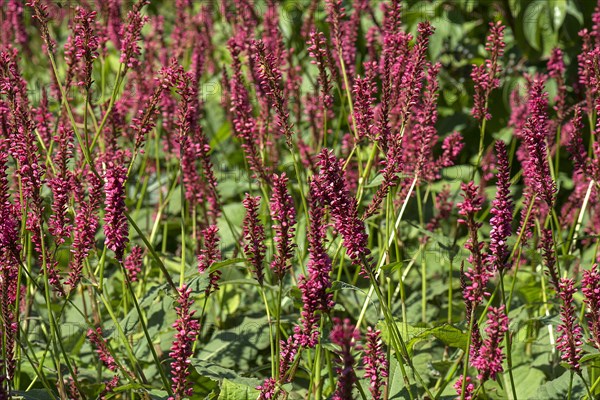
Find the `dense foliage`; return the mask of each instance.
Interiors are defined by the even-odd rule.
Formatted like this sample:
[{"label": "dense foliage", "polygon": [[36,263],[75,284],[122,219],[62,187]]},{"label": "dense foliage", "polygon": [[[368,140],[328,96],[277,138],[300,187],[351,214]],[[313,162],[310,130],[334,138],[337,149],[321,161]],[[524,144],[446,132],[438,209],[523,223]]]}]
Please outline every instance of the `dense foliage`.
[{"label": "dense foliage", "polygon": [[600,6],[584,1],[397,1],[341,0],[177,2],[103,0],[74,2],[2,0],[0,22],[0,399],[197,399],[444,399],[596,398],[600,393],[600,274],[599,266],[600,188]]}]

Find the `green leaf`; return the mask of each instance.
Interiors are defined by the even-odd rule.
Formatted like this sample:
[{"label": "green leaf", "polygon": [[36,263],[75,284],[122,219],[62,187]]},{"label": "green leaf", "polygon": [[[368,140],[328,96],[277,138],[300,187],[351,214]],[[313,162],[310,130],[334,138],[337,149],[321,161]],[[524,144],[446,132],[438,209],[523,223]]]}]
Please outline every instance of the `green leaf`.
[{"label": "green leaf", "polygon": [[567,0],[549,0],[549,10],[551,14],[554,31],[558,30],[561,26],[565,19],[567,14]]},{"label": "green leaf", "polygon": [[245,385],[235,383],[226,379],[224,379],[221,387],[221,391],[218,398],[220,400],[253,400],[257,399],[259,392],[253,387]]},{"label": "green leaf", "polygon": [[33,389],[25,391],[13,391],[12,394],[13,394],[12,398],[16,400],[17,399],[32,400],[50,400],[55,398],[54,396],[50,395],[48,391],[44,389]]},{"label": "green leaf", "polygon": [[592,363],[596,361],[600,361],[600,353],[595,353],[597,354],[587,354],[582,357],[580,361],[581,365],[582,364]]},{"label": "green leaf", "polygon": [[522,17],[522,27],[525,38],[531,47],[546,56],[556,44],[557,35],[556,34],[566,15],[566,4],[562,4],[566,0],[545,1],[547,0],[537,0],[530,3],[524,11]]},{"label": "green leaf", "polygon": [[192,360],[192,364],[200,376],[209,378],[214,381],[221,382],[226,380],[232,383],[254,387],[260,384],[260,380],[253,378],[247,378],[240,375],[235,371],[221,366],[212,362],[203,360]]},{"label": "green leaf", "polygon": [[[407,344],[408,350],[411,353],[414,345],[422,341],[428,340],[432,336],[441,341],[448,346],[466,350],[468,339],[467,333],[462,332],[461,330],[449,324],[445,324],[431,328],[412,326],[408,324],[397,322],[398,330]],[[378,324],[378,329],[382,330],[382,338],[388,343],[390,343],[389,331],[386,323],[382,321]]]},{"label": "green leaf", "polygon": [[528,365],[526,366],[520,366],[513,371],[513,375],[515,380],[515,385],[518,397],[519,398],[528,399],[537,397],[537,388],[545,381],[545,374],[540,369],[532,368]]},{"label": "green leaf", "polygon": [[[536,391],[536,396],[540,398],[555,399],[567,398],[568,396],[569,389],[572,371],[566,371],[561,376],[538,387]],[[586,391],[581,378],[574,374],[573,379],[572,391],[570,398],[573,399],[578,399],[585,395]]]},{"label": "green leaf", "polygon": [[269,347],[268,323],[266,317],[254,318],[246,316],[236,328],[222,330],[218,330],[200,351],[197,357],[202,360],[206,360],[226,368],[231,368],[235,367],[245,371],[253,365],[260,351],[264,350]]},{"label": "green leaf", "polygon": [[566,7],[566,11],[567,13],[575,18],[579,24],[583,24],[584,22],[584,18],[582,12],[578,9],[577,5],[572,2],[568,1]]},{"label": "green leaf", "polygon": [[166,400],[169,396],[167,392],[163,390],[154,389],[148,392],[148,393],[152,399],[159,400]]}]

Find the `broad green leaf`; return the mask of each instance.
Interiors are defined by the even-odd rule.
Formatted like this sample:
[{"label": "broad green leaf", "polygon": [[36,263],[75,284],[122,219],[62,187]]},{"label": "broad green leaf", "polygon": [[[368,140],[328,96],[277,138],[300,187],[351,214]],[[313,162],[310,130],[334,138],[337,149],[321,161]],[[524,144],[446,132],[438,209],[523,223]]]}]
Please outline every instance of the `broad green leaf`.
[{"label": "broad green leaf", "polygon": [[[550,399],[566,399],[568,395],[572,371],[565,371],[561,376],[542,385],[537,388],[536,394],[539,398]],[[570,399],[580,399],[586,392],[584,385],[579,376],[574,373]]]},{"label": "broad green leaf", "polygon": [[559,29],[564,21],[566,17],[567,11],[567,0],[551,0],[547,3],[549,3],[549,10],[552,16],[553,30],[555,31]]},{"label": "broad green leaf", "polygon": [[13,391],[12,393],[15,400],[20,398],[24,400],[50,400],[58,398],[49,394],[47,390],[43,389],[31,389],[26,391]]},{"label": "broad green leaf", "polygon": [[518,398],[528,399],[536,397],[537,388],[545,381],[545,375],[542,370],[535,368],[531,368],[531,366],[520,366],[513,371],[513,374]]},{"label": "broad green leaf", "polygon": [[226,380],[232,383],[254,387],[260,384],[262,382],[255,378],[247,378],[240,375],[235,371],[231,369],[223,367],[209,361],[193,359],[192,364],[198,374],[203,377],[206,377],[212,380],[220,382]]},{"label": "broad green leaf", "polygon": [[157,400],[165,400],[169,397],[168,393],[164,390],[153,389],[148,393],[152,399]]},{"label": "broad green leaf", "polygon": [[253,400],[257,399],[259,392],[253,387],[236,383],[225,379],[222,384],[220,393],[218,399],[221,400]]},{"label": "broad green leaf", "polygon": [[[400,334],[403,338],[407,345],[409,352],[412,352],[414,345],[422,341],[427,340],[432,336],[441,341],[448,346],[458,348],[465,350],[467,346],[468,335],[459,329],[449,324],[444,324],[433,328],[412,326],[408,324],[397,322],[396,325]],[[381,321],[378,325],[378,329],[382,330],[382,338],[388,343],[390,343],[390,339],[388,327],[385,322]]]}]

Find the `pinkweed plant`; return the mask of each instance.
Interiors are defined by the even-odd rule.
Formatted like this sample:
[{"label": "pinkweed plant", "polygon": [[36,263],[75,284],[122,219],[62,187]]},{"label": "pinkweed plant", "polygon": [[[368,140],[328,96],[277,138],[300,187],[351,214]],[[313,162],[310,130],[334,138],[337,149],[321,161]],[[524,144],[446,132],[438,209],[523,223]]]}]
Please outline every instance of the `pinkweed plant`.
[{"label": "pinkweed plant", "polygon": [[339,358],[337,362],[338,366],[336,370],[338,375],[336,389],[332,398],[336,400],[343,400],[352,398],[352,392],[357,379],[355,369],[355,359],[352,351],[359,348],[356,343],[360,338],[360,334],[358,332],[348,319],[341,320],[337,318],[333,320],[334,326],[330,334],[330,341],[341,348],[337,352]]},{"label": "pinkweed plant", "polygon": [[124,262],[124,267],[128,275],[128,279],[132,282],[138,281],[138,276],[142,270],[141,270],[144,254],[144,250],[142,247],[135,245],[131,249]]},{"label": "pinkweed plant", "polygon": [[365,273],[370,267],[370,251],[367,246],[368,237],[363,223],[357,214],[357,202],[350,194],[342,170],[341,163],[330,150],[325,149],[320,153],[318,164],[320,168],[319,174],[315,178],[315,185],[314,196],[330,208],[330,212],[334,219],[336,230],[341,234],[348,255],[353,262],[363,267]]},{"label": "pinkweed plant", "polygon": [[385,380],[388,376],[388,363],[384,349],[380,331],[369,327],[366,336],[366,344],[365,344],[363,361],[365,372],[365,376],[369,379],[370,383],[369,390],[374,400],[381,400],[386,386]]},{"label": "pinkweed plant", "polygon": [[484,243],[479,240],[478,235],[478,231],[482,224],[476,221],[475,214],[481,210],[483,199],[478,193],[478,187],[471,182],[461,186],[464,193],[464,201],[458,204],[459,214],[465,218],[458,221],[466,226],[468,231],[468,239],[465,247],[470,253],[469,260],[471,267],[465,272],[465,276],[469,279],[469,282],[463,291],[463,296],[466,302],[470,302],[476,306],[482,302],[484,296],[489,296],[486,287],[490,277],[490,273],[487,259],[484,249]]},{"label": "pinkweed plant", "polygon": [[505,143],[501,141],[497,141],[495,147],[497,155],[498,180],[497,181],[497,193],[495,198],[492,203],[492,208],[490,212],[493,216],[490,220],[491,226],[489,252],[490,262],[494,269],[502,271],[509,266],[509,253],[507,241],[512,232],[512,210],[513,206],[510,191],[510,173]]},{"label": "pinkweed plant", "polygon": [[595,347],[600,349],[600,273],[598,269],[598,264],[594,264],[591,269],[583,271],[582,286],[582,290],[584,297],[584,302],[587,307],[586,317],[587,319],[592,343]]},{"label": "pinkweed plant", "polygon": [[[598,346],[597,266],[597,228],[600,224],[600,146],[597,142],[600,90],[600,6],[591,15],[592,26],[580,31],[581,47],[565,33],[578,29],[581,1],[569,5],[568,18],[553,21],[550,34],[523,37],[509,20],[491,23],[482,64],[475,54],[491,16],[481,5],[446,4],[434,21],[415,20],[399,0],[306,1],[295,4],[242,0],[197,4],[190,0],[177,0],[172,10],[160,2],[109,0],[74,5],[47,1],[9,1],[0,10],[0,188],[0,396],[32,395],[27,390],[46,390],[51,398],[131,398],[162,393],[174,399],[245,394],[263,399],[306,397],[314,398],[393,397],[399,375],[413,398],[442,398],[454,381],[460,398],[525,396],[510,374],[529,369],[542,385],[576,372],[586,387],[594,387],[584,352],[595,358]],[[527,346],[554,329],[541,323],[528,323],[528,342],[512,341],[506,316],[525,310],[532,321],[547,321],[562,304],[557,348],[572,370],[557,367],[552,345],[536,346],[534,361]],[[69,325],[75,321],[89,331],[93,354],[70,355]],[[397,324],[410,322],[420,297],[428,333],[415,337]],[[467,315],[469,349],[443,335],[426,341],[425,334],[463,328]],[[432,381],[419,362],[425,354],[434,366],[457,365]],[[438,23],[451,12],[472,28],[458,32]],[[197,294],[202,301],[203,332],[192,308]],[[190,281],[190,250],[197,256],[199,270]],[[576,397],[579,381],[556,396]],[[486,148],[485,132],[497,143]],[[504,361],[509,379],[500,380]],[[176,320],[173,332],[162,327]]]},{"label": "pinkweed plant", "polygon": [[325,243],[326,239],[326,226],[324,222],[325,211],[320,199],[314,196],[316,189],[315,183],[311,182],[310,214],[310,226],[308,234],[309,248],[309,261],[307,267],[308,276],[300,276],[298,287],[302,294],[303,307],[301,325],[296,325],[294,338],[299,341],[301,346],[314,347],[317,343],[319,335],[319,324],[322,318],[315,313],[329,314],[334,305],[333,296],[330,290],[332,285],[330,273],[332,269],[331,260],[326,251]]},{"label": "pinkweed plant", "polygon": [[576,315],[576,311],[573,302],[573,296],[575,292],[574,283],[573,279],[562,278],[559,282],[559,295],[562,302],[560,315],[561,323],[556,329],[560,336],[557,341],[557,348],[562,354],[561,358],[577,373],[581,374],[581,367],[580,362],[582,355],[583,348],[582,333],[582,329],[577,320]]},{"label": "pinkweed plant", "polygon": [[485,330],[487,336],[482,342],[477,355],[470,363],[478,370],[478,379],[482,383],[489,379],[495,380],[498,374],[503,371],[502,363],[504,358],[502,346],[501,345],[504,335],[508,330],[508,318],[505,314],[505,305],[498,308],[489,307],[488,312],[488,318]]},{"label": "pinkweed plant", "polygon": [[118,160],[112,161],[108,162],[106,173],[105,194],[105,203],[104,232],[106,236],[106,246],[115,253],[117,260],[121,261],[124,253],[125,247],[128,242],[129,228],[127,218],[125,214],[127,208],[125,202],[126,195],[125,190],[126,176],[127,170]]},{"label": "pinkweed plant", "polygon": [[492,90],[498,88],[500,84],[499,76],[501,71],[500,59],[503,55],[505,46],[504,39],[504,31],[505,27],[499,21],[495,23],[490,23],[490,32],[486,44],[486,49],[490,57],[480,66],[474,66],[471,75],[475,85],[475,89],[474,106],[472,112],[474,118],[481,121],[491,119],[491,115],[488,110],[488,103],[490,94]]},{"label": "pinkweed plant", "polygon": [[206,288],[205,293],[207,297],[211,293],[216,292],[219,288],[219,280],[222,273],[218,270],[210,271],[212,266],[221,259],[221,256],[219,246],[220,239],[218,235],[218,227],[215,225],[210,225],[201,232],[203,239],[203,246],[198,257],[198,271],[203,274],[208,272],[209,280],[208,287]]},{"label": "pinkweed plant", "polygon": [[246,210],[246,214],[244,218],[243,225],[244,251],[252,269],[252,271],[258,283],[262,286],[264,279],[264,267],[263,263],[265,258],[266,247],[265,242],[265,234],[264,227],[259,219],[260,197],[252,197],[248,193],[242,203]]},{"label": "pinkweed plant", "polygon": [[275,223],[273,227],[275,234],[274,239],[276,250],[273,260],[271,264],[271,268],[277,280],[281,281],[290,267],[290,261],[293,256],[293,250],[295,246],[293,242],[296,220],[296,213],[293,200],[287,189],[288,179],[284,172],[282,175],[273,175],[273,193],[271,199],[271,217]]},{"label": "pinkweed plant", "polygon": [[172,377],[172,390],[174,395],[169,398],[172,400],[180,400],[192,396],[193,392],[189,378],[191,357],[193,354],[194,343],[197,339],[198,332],[200,328],[199,322],[193,318],[195,311],[191,309],[193,302],[191,288],[184,286],[179,289],[179,296],[177,300],[179,305],[176,309],[178,318],[173,325],[176,333],[169,355],[173,360],[170,365]]}]

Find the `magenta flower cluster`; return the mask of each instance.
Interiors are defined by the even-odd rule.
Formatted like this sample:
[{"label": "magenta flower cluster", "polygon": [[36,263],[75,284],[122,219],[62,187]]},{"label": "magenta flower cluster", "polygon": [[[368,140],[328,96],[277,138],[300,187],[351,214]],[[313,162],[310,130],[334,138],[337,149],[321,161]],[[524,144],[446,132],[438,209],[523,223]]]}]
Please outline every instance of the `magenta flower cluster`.
[{"label": "magenta flower cluster", "polygon": [[293,243],[296,220],[296,213],[292,196],[290,194],[287,187],[288,179],[284,172],[280,175],[273,175],[273,193],[271,197],[271,216],[274,222],[273,229],[275,233],[274,239],[276,250],[274,258],[271,264],[271,269],[280,282],[290,268],[290,262],[294,253],[295,244]]},{"label": "magenta flower cluster", "polygon": [[193,353],[194,344],[196,340],[200,327],[199,322],[194,317],[195,311],[191,308],[194,302],[192,296],[192,290],[188,287],[184,286],[179,289],[178,307],[176,307],[177,319],[173,325],[176,333],[169,355],[173,360],[171,363],[172,387],[173,395],[169,400],[178,400],[192,396],[193,390],[189,381],[191,357]]},{"label": "magenta flower cluster", "polygon": [[354,263],[362,266],[365,272],[370,268],[370,251],[367,245],[368,237],[363,222],[358,216],[356,199],[350,195],[343,172],[341,161],[336,158],[332,151],[325,149],[320,153],[318,165],[320,167],[319,174],[314,177],[314,195],[329,208],[334,221],[336,230],[340,233],[343,239],[347,254]]},{"label": "magenta flower cluster", "polygon": [[106,182],[104,186],[105,192],[105,202],[104,231],[106,238],[106,246],[111,250],[115,252],[115,256],[118,260],[122,260],[125,248],[129,240],[129,228],[126,214],[127,208],[125,202],[126,196],[125,189],[125,185],[127,177],[127,168],[116,160],[114,161],[110,160],[107,164],[106,174],[105,176]]},{"label": "magenta flower cluster", "polygon": [[464,290],[463,295],[464,299],[476,305],[481,303],[484,296],[489,296],[486,287],[491,275],[488,266],[488,257],[486,257],[484,249],[484,243],[479,240],[478,236],[478,232],[482,224],[476,220],[476,214],[482,209],[483,199],[479,193],[479,189],[473,182],[461,185],[463,192],[464,201],[458,204],[459,213],[463,218],[458,221],[467,227],[468,237],[465,247],[470,251],[469,262],[471,265],[464,274],[469,280]]},{"label": "magenta flower cluster", "polygon": [[260,197],[254,197],[246,194],[243,204],[246,210],[246,214],[244,218],[243,225],[244,252],[251,266],[253,274],[260,285],[264,283],[264,267],[263,263],[265,258],[266,246],[264,242],[266,238],[264,228],[259,218],[260,201]]},{"label": "magenta flower cluster", "polygon": [[333,328],[330,334],[330,339],[333,344],[339,346],[337,362],[338,366],[336,370],[338,375],[336,389],[332,398],[334,400],[344,400],[353,398],[352,392],[357,379],[356,373],[354,368],[355,360],[353,352],[359,348],[357,341],[360,340],[360,335],[356,328],[349,319],[340,320],[339,318],[335,318]]},{"label": "magenta flower cluster", "polygon": [[489,379],[495,380],[497,375],[503,371],[502,363],[504,358],[501,344],[504,338],[504,334],[508,331],[508,318],[505,313],[505,305],[498,308],[490,307],[487,314],[488,318],[485,330],[487,336],[483,341],[479,348],[478,355],[470,362],[479,372],[478,377],[479,381],[483,382]]},{"label": "magenta flower cluster", "polygon": [[474,105],[472,112],[475,119],[482,121],[491,119],[491,115],[488,110],[488,102],[489,96],[492,90],[498,88],[500,84],[499,76],[501,72],[501,65],[500,60],[504,53],[505,44],[504,41],[504,27],[499,20],[497,23],[490,23],[490,32],[486,44],[486,50],[490,56],[482,65],[478,66],[474,65],[471,77],[474,82],[475,93],[474,100]]},{"label": "magenta flower cluster", "polygon": [[557,340],[557,348],[562,354],[561,359],[569,364],[574,371],[581,372],[580,360],[581,360],[583,348],[582,349],[583,341],[582,329],[577,320],[577,313],[574,304],[573,296],[576,292],[573,279],[561,278],[559,285],[560,290],[559,294],[562,301],[560,316],[561,323],[557,326],[557,331],[560,336]]},{"label": "magenta flower cluster", "polygon": [[384,394],[382,390],[385,386],[384,382],[388,375],[388,363],[384,349],[380,331],[369,327],[366,336],[366,344],[365,344],[363,361],[365,373],[365,377],[369,380],[370,384],[369,390],[371,393],[373,400],[378,400],[382,399]]},{"label": "magenta flower cluster", "polygon": [[509,267],[509,251],[507,241],[508,237],[512,234],[512,214],[513,204],[510,191],[510,172],[506,147],[503,141],[497,141],[495,145],[497,156],[497,167],[498,171],[497,180],[497,193],[495,198],[492,203],[490,224],[492,228],[490,232],[490,240],[489,251],[490,263],[493,268],[501,271]]}]

